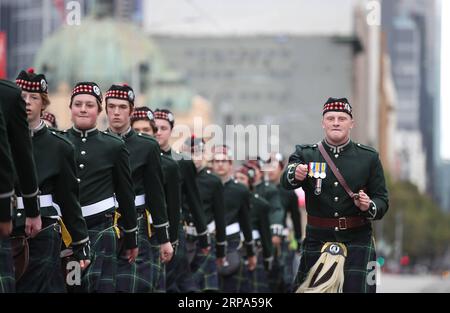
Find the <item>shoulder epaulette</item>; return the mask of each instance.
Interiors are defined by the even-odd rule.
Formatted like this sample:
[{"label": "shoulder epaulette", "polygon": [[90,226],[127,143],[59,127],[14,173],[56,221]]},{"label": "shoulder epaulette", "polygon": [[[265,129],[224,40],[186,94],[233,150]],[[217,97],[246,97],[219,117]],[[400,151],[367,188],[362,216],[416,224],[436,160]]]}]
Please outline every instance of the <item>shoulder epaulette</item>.
[{"label": "shoulder epaulette", "polygon": [[362,149],[376,153],[377,153],[376,149],[375,149],[372,147],[368,146],[358,143],[356,143],[356,146]]}]

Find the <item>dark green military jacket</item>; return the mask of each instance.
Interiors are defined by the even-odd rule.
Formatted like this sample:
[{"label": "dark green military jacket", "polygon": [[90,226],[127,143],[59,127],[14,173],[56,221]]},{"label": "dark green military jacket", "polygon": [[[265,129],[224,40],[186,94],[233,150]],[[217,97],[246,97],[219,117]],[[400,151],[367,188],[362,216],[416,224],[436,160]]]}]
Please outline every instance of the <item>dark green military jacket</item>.
[{"label": "dark green military jacket", "polygon": [[[178,163],[180,170],[182,182],[181,186],[182,194],[182,208],[188,208],[188,212],[192,215],[193,221],[192,221],[197,231],[200,247],[208,247],[208,234],[206,221],[203,210],[199,193],[198,186],[196,181],[197,171],[193,161],[181,154],[170,149],[167,151],[162,151],[165,155],[170,157]],[[186,212],[182,214],[182,218],[187,218],[189,214]]]},{"label": "dark green military jacket", "polygon": [[37,200],[38,188],[36,173],[32,151],[30,136],[28,126],[27,117],[25,109],[25,103],[21,96],[21,90],[14,83],[4,80],[0,80],[0,105],[5,123],[11,155],[14,165],[15,173],[17,176],[19,186],[16,191],[24,198],[23,202],[25,207],[26,216],[31,217],[37,217],[40,213]]},{"label": "dark green military jacket", "polygon": [[271,207],[270,215],[269,216],[271,225],[272,235],[282,236],[283,231],[284,227],[283,228],[284,218],[284,210],[281,201],[280,195],[276,187],[273,183],[265,181],[255,185],[255,191],[262,197],[268,201]]},{"label": "dark green military jacket", "polygon": [[[126,133],[118,135],[123,139],[130,154],[130,164],[134,188],[135,195],[145,195],[145,204],[136,207],[137,212],[143,212],[148,208],[150,211],[154,229],[159,243],[164,243],[169,241],[168,234],[168,222],[167,211],[163,186],[163,175],[162,175],[160,150],[159,145],[156,140],[149,136],[141,133],[137,133],[130,127]],[[110,129],[109,132],[113,133]]]},{"label": "dark green military jacket", "polygon": [[265,261],[271,261],[273,253],[272,238],[272,233],[271,233],[269,216],[270,214],[271,208],[270,204],[256,193],[252,193],[251,196],[250,205],[252,226],[253,230],[257,230],[259,236],[256,240],[261,244],[263,256]]},{"label": "dark green military jacket", "polygon": [[177,162],[170,157],[165,155],[161,151],[161,161],[163,173],[163,181],[165,194],[166,198],[168,218],[169,224],[169,236],[171,244],[177,244],[178,242],[180,219],[181,221],[181,207],[182,203],[181,198],[181,175],[179,167]]},{"label": "dark green military jacket", "polygon": [[284,188],[278,183],[277,188],[280,195],[281,202],[284,210],[283,226],[286,227],[286,223],[287,215],[290,214],[293,223],[295,239],[299,242],[301,241],[301,215],[300,215],[298,199],[297,194],[292,190],[288,190]]},{"label": "dark green military jacket", "polygon": [[198,185],[203,208],[208,225],[215,224],[216,250],[217,257],[220,258],[225,256],[226,237],[225,230],[225,211],[223,193],[223,185],[220,179],[207,168],[203,168],[198,173],[196,180]]},{"label": "dark green military jacket", "polygon": [[[77,175],[79,180],[80,202],[85,217],[88,225],[90,219],[96,216],[92,216],[86,217],[86,213],[84,207],[112,197],[116,197],[118,204],[118,210],[121,215],[120,221],[125,233],[125,245],[128,249],[137,247],[137,215],[134,203],[135,197],[131,175],[129,159],[129,153],[123,140],[114,135],[99,131],[95,128],[88,130],[78,130],[74,126],[65,132],[65,134],[75,147],[75,151],[77,168]],[[107,210],[113,212],[114,206]]]},{"label": "dark green military jacket", "polygon": [[0,174],[0,222],[6,222],[11,220],[11,203],[12,205],[11,198],[14,194],[14,170],[6,128],[6,123],[4,119],[2,110],[0,106]]},{"label": "dark green military jacket", "polygon": [[[322,181],[322,192],[318,195],[314,194],[316,179],[309,176],[302,182],[295,180],[295,167],[299,164],[309,164],[309,162],[325,162],[319,151],[317,144],[296,146],[296,151],[289,157],[289,165],[282,175],[281,182],[282,186],[287,189],[294,189],[302,187],[305,192],[306,200],[306,208],[308,215],[326,218],[335,218],[355,216],[363,216],[369,219],[381,219],[388,209],[388,192],[386,188],[383,168],[377,151],[370,147],[351,141],[339,147],[329,145],[323,140],[323,145],[353,192],[364,190],[374,203],[368,211],[363,212],[357,207],[333,174],[328,165],[326,169],[326,177]],[[369,223],[364,226],[346,230],[317,228],[307,224],[307,235],[324,240],[350,241],[358,236],[371,233],[371,224]]]},{"label": "dark green military jacket", "polygon": [[59,208],[59,213],[54,206],[41,207],[41,216],[58,216],[61,212],[62,219],[72,238],[72,244],[76,245],[84,243],[88,241],[87,227],[81,211],[80,205],[78,201],[79,189],[76,173],[75,158],[75,151],[73,145],[67,139],[46,127],[45,123],[41,121],[40,127],[32,130],[32,142],[34,158],[36,166],[39,186],[41,196],[48,195],[52,195],[52,200]]},{"label": "dark green military jacket", "polygon": [[[243,185],[231,177],[227,182],[224,183],[224,189],[223,193],[225,208],[225,217],[226,225],[228,226],[235,223],[239,223],[240,230],[243,234],[245,240],[245,244],[247,252],[247,256],[252,256],[255,254],[254,247],[254,241],[252,235],[252,228],[250,214],[250,198],[251,196],[249,190]],[[238,233],[236,236],[240,236]]]}]

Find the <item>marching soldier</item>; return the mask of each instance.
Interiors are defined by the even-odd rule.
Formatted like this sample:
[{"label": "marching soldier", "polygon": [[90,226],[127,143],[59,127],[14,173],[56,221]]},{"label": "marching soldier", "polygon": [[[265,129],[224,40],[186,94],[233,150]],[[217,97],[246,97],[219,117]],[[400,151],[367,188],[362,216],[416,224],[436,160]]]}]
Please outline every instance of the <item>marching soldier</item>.
[{"label": "marching soldier", "polygon": [[[184,144],[185,152],[191,155],[198,172],[196,179],[198,186],[207,223],[208,232],[211,236],[212,251],[206,256],[198,253],[195,227],[190,226],[186,226],[187,241],[192,247],[193,259],[190,263],[194,278],[201,291],[219,291],[219,279],[217,271],[217,267],[222,266],[224,261],[226,245],[225,224],[225,212],[223,194],[223,186],[221,181],[218,177],[205,167],[206,163],[204,152],[204,139],[192,137],[187,139]],[[189,223],[193,223],[190,213],[185,220]]]},{"label": "marching soldier", "polygon": [[[5,179],[0,181],[0,206],[4,208],[0,222],[1,227],[6,235],[12,231],[11,212],[11,205],[14,194],[11,184],[11,174],[15,173],[18,179],[25,209],[25,232],[27,236],[34,237],[41,229],[41,222],[39,205],[37,199],[38,191],[39,193],[35,167],[31,145],[25,108],[25,104],[21,96],[21,91],[14,83],[4,80],[0,80],[0,110],[3,116],[3,128],[5,132],[3,134],[3,140],[7,140],[8,144],[2,145],[4,158],[8,158],[7,154],[10,153],[11,161],[14,165],[14,170],[11,170],[11,163],[8,167],[8,162],[2,163],[0,173]],[[0,281],[4,282],[0,288],[0,292],[13,292],[15,289],[15,282],[12,256],[11,255],[10,240],[0,239]]]},{"label": "marching soldier", "polygon": [[306,231],[306,237],[303,242],[301,262],[298,270],[296,286],[300,285],[298,292],[376,292],[375,275],[374,276],[376,258],[371,221],[382,218],[388,209],[388,193],[386,188],[383,170],[378,154],[373,148],[354,142],[350,139],[350,132],[353,126],[352,107],[345,98],[340,99],[330,98],[324,103],[322,124],[326,137],[317,144],[296,146],[296,151],[289,157],[289,164],[281,179],[281,184],[287,189],[303,188],[306,196],[306,208],[308,215]]},{"label": "marching soldier", "polygon": [[262,170],[262,162],[258,156],[257,160],[251,160],[247,161],[247,165],[252,167],[255,173],[254,182],[254,187],[257,194],[268,201],[271,207],[270,215],[269,219],[270,219],[272,235],[272,242],[274,249],[274,260],[269,279],[272,292],[276,292],[281,284],[280,280],[282,277],[280,260],[282,256],[282,246],[284,227],[283,225],[284,221],[284,212],[279,192],[274,184],[268,181],[264,181],[264,178]]},{"label": "marching soldier", "polygon": [[117,243],[115,222],[117,218],[115,204],[116,198],[119,206],[120,221],[124,234],[123,239],[124,255],[130,263],[135,261],[138,254],[137,241],[137,216],[134,202],[135,198],[129,163],[129,153],[123,140],[114,135],[99,131],[96,127],[97,118],[102,109],[102,94],[97,84],[92,82],[80,82],[73,88],[70,104],[73,126],[64,133],[75,146],[77,171],[80,191],[80,203],[82,207],[82,212],[87,224],[90,239],[92,243],[92,263],[83,274],[81,290],[89,292],[114,292],[116,288],[117,256],[118,252]]},{"label": "marching soldier", "polygon": [[[301,231],[301,219],[297,194],[292,190],[287,190],[280,185],[280,178],[284,168],[283,157],[280,153],[270,155],[272,156],[268,161],[268,167],[266,172],[268,176],[269,181],[275,185],[279,193],[283,210],[283,228],[281,247],[281,254],[277,259],[277,263],[274,269],[275,289],[276,292],[289,292],[292,288],[293,279],[296,275],[293,271],[293,262],[295,253],[299,253],[301,245],[301,240],[302,236]],[[292,221],[294,238],[297,249],[290,249],[290,241],[289,236],[291,232],[287,226],[288,213]]]},{"label": "marching soldier", "polygon": [[121,137],[125,142],[126,146],[130,153],[130,164],[136,197],[135,202],[139,224],[139,254],[137,260],[132,264],[119,258],[116,290],[122,292],[152,292],[157,283],[153,274],[157,272],[153,267],[159,268],[158,264],[153,264],[154,257],[150,240],[154,232],[160,247],[159,255],[163,264],[171,260],[173,249],[169,241],[168,228],[168,222],[165,199],[162,181],[162,173],[160,157],[160,149],[156,140],[144,134],[135,132],[131,127],[130,118],[134,110],[134,92],[129,85],[112,85],[105,95],[106,110],[109,122],[109,127],[108,131]]},{"label": "marching soldier", "polygon": [[[169,235],[170,241],[175,251],[178,244],[178,239],[181,211],[181,173],[177,162],[172,159],[172,158],[161,153],[161,162],[163,174],[163,182],[166,199],[168,219],[169,223]],[[153,138],[157,131],[153,113],[148,107],[139,107],[135,109],[131,118],[131,125],[136,132],[145,133]],[[166,292],[166,271],[165,264],[161,263],[158,256],[154,261],[154,263],[159,265],[159,269],[157,269],[154,275],[158,282],[158,287],[153,291],[158,292]],[[154,246],[158,244],[152,236],[151,241]]]},{"label": "marching soldier", "polygon": [[[67,139],[53,131],[50,131],[41,119],[41,115],[50,103],[47,92],[47,82],[45,76],[31,70],[27,72],[21,71],[16,80],[16,84],[22,89],[22,97],[25,102],[32,142],[33,152],[40,192],[39,198],[42,222],[42,230],[33,238],[29,239],[29,262],[27,267],[16,285],[16,291],[21,292],[65,292],[65,278],[62,274],[60,257],[61,245],[60,222],[63,227],[63,238],[67,247],[72,247],[74,258],[79,261],[81,269],[85,269],[89,264],[89,241],[86,224],[83,218],[78,200],[78,185],[75,168],[74,147]],[[23,199],[18,196],[18,207],[15,213],[15,224],[14,235],[22,235],[24,231]]]},{"label": "marching soldier", "polygon": [[[174,118],[173,113],[165,109],[156,109],[154,113],[155,122],[158,129],[156,136],[163,154],[176,160],[179,166],[182,180],[182,204],[187,204],[181,207],[188,208],[189,212],[182,213],[182,220],[190,213],[193,218],[193,225],[188,226],[195,226],[197,232],[197,236],[200,252],[204,255],[209,253],[208,231],[207,228],[198,188],[196,181],[197,172],[194,163],[190,159],[183,155],[172,150],[169,141],[174,125]],[[184,229],[180,229],[179,236],[179,244],[175,255],[171,262],[167,263],[167,292],[181,292],[198,291],[198,287],[193,279],[190,269],[187,254]]]},{"label": "marching soldier", "polygon": [[[252,237],[252,229],[250,217],[250,194],[248,189],[232,177],[233,165],[231,151],[228,146],[214,146],[213,153],[212,166],[213,172],[220,177],[224,186],[224,198],[226,227],[227,245],[227,252],[224,264],[219,270],[221,289],[224,292],[253,292],[252,282],[247,279],[244,268],[244,263],[247,263],[247,267],[250,272],[255,270],[257,261],[254,249],[254,241]],[[242,260],[240,251],[241,243],[241,232],[243,232],[246,260]]]},{"label": "marching soldier", "polygon": [[261,293],[270,293],[269,278],[268,274],[271,269],[273,260],[272,237],[270,226],[269,216],[271,209],[270,204],[255,192],[254,193],[253,182],[255,171],[254,166],[243,164],[235,173],[235,178],[242,184],[251,190],[250,205],[250,212],[252,224],[252,229],[253,240],[255,241],[257,257],[257,266],[254,272],[247,271],[249,279],[253,281],[254,287],[254,292]]}]

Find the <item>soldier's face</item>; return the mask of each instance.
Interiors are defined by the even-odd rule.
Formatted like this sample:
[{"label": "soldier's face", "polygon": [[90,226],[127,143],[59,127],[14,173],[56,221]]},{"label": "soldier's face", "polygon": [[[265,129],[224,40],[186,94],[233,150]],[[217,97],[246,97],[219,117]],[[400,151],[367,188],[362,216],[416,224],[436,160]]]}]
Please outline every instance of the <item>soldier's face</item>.
[{"label": "soldier's face", "polygon": [[249,181],[248,176],[240,172],[236,172],[234,176],[237,181],[241,183],[247,187],[249,187]]},{"label": "soldier's face", "polygon": [[75,127],[82,130],[86,129],[90,129],[95,127],[98,116],[100,114],[100,110],[98,106],[96,98],[94,96],[86,94],[79,94],[72,99],[71,112],[72,121]]},{"label": "soldier's face", "polygon": [[161,119],[155,119],[155,122],[158,130],[157,131],[155,135],[156,138],[161,148],[169,146],[169,141],[171,134],[172,130],[170,124],[167,120]]},{"label": "soldier's face", "polygon": [[132,127],[136,132],[140,133],[144,133],[148,135],[153,136],[154,135],[153,130],[151,126],[150,121],[144,120],[138,120],[134,122],[133,121]]},{"label": "soldier's face", "polygon": [[322,125],[324,129],[327,141],[332,144],[339,145],[345,143],[348,139],[350,135],[350,131],[353,127],[353,120],[350,115],[344,112],[335,112],[331,111],[324,114],[322,122]]},{"label": "soldier's face", "polygon": [[35,122],[40,119],[41,113],[44,109],[43,102],[41,95],[39,93],[35,93],[24,91],[22,91],[22,97],[26,104],[26,108],[27,118],[29,123]]},{"label": "soldier's face", "polygon": [[111,129],[120,132],[125,130],[129,128],[130,122],[130,117],[133,112],[133,108],[127,100],[119,99],[109,98],[106,103],[106,109],[109,125]]},{"label": "soldier's face", "polygon": [[228,160],[226,155],[218,153],[214,155],[212,162],[212,168],[215,173],[220,176],[225,176],[229,175],[230,172],[231,174],[232,166],[232,161]]}]

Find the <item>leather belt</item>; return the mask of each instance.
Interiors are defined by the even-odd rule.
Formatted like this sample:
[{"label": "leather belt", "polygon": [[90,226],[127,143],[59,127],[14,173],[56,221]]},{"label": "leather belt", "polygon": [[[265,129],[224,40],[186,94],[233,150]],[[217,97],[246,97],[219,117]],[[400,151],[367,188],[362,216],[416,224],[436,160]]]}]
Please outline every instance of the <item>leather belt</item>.
[{"label": "leather belt", "polygon": [[324,218],[312,216],[308,215],[307,219],[307,223],[312,226],[317,227],[327,228],[331,228],[335,230],[343,230],[361,227],[371,222],[364,217],[358,216],[345,217],[337,218]]}]

